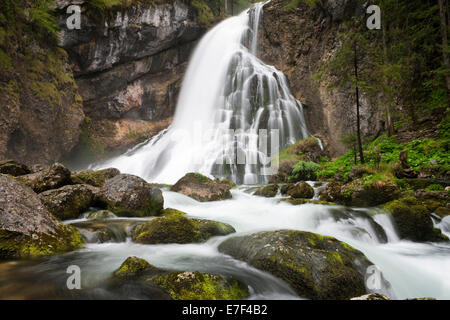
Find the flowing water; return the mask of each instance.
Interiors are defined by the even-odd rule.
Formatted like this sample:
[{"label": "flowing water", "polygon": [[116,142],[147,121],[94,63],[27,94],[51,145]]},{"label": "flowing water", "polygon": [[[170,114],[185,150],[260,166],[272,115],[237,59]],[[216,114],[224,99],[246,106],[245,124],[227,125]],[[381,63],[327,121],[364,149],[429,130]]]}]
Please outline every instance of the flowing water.
[{"label": "flowing water", "polygon": [[[202,244],[141,245],[130,242],[129,231],[132,225],[143,220],[113,218],[106,220],[109,228],[116,235],[112,242],[87,244],[82,250],[58,256],[28,261],[13,261],[0,264],[0,299],[15,298],[162,299],[161,293],[132,283],[118,286],[109,281],[113,271],[129,256],[138,256],[161,268],[182,271],[189,270],[231,275],[247,284],[251,293],[250,299],[300,299],[286,283],[266,273],[218,252],[218,245],[229,237],[265,230],[291,229],[309,231],[338,238],[363,252],[382,274],[382,281],[375,287],[368,282],[368,290],[382,292],[396,299],[423,297],[450,299],[450,243],[417,243],[400,240],[390,217],[379,210],[310,204],[296,206],[271,198],[253,196],[251,192],[255,187],[241,186],[232,190],[232,199],[207,203],[201,203],[183,195],[164,190],[165,206],[187,212],[190,217],[209,219],[231,224],[238,232],[225,237],[215,237]],[[262,4],[257,4],[251,9],[238,16],[227,19],[211,30],[200,42],[191,60],[180,95],[176,113],[172,126],[154,138],[127,153],[100,166],[119,168],[122,172],[136,174],[152,182],[173,183],[187,172],[194,171],[229,177],[240,183],[252,184],[265,182],[265,177],[261,173],[264,165],[227,163],[219,165],[217,159],[231,159],[235,149],[242,150],[248,159],[261,156],[257,146],[259,129],[279,129],[279,143],[281,147],[308,135],[303,116],[302,106],[290,93],[283,74],[257,59],[257,29],[262,13]],[[70,264],[81,267],[82,290],[67,290],[67,268]],[[439,220],[436,216],[435,225],[449,236],[450,220]],[[85,228],[81,232],[92,242],[96,242],[96,237]],[[82,218],[68,222],[80,227],[87,221]],[[239,129],[239,135],[223,134],[222,130]],[[202,130],[210,131],[206,138],[195,134]]]},{"label": "flowing water", "polygon": [[[376,209],[359,209],[311,204],[296,206],[287,203],[279,202],[279,198],[266,198],[254,196],[249,192],[255,188],[242,186],[232,191],[233,199],[206,203],[201,203],[181,194],[164,190],[165,206],[185,211],[191,217],[208,219],[229,223],[236,229],[237,233],[223,237],[215,237],[204,243],[192,244],[141,245],[132,243],[129,237],[122,242],[122,238],[118,236],[117,242],[87,244],[84,250],[38,260],[8,262],[0,265],[0,298],[30,298],[139,299],[162,299],[160,294],[133,284],[120,287],[111,286],[108,280],[114,271],[129,256],[141,257],[158,267],[170,270],[207,272],[233,276],[247,284],[252,294],[250,299],[299,299],[287,284],[268,274],[218,252],[217,248],[220,243],[229,237],[265,230],[291,229],[309,231],[335,237],[350,244],[364,253],[380,271],[384,280],[379,288],[370,291],[382,292],[393,298],[400,299],[422,297],[432,297],[440,299],[450,299],[450,243],[419,243],[400,241],[389,216]],[[78,265],[82,272],[82,290],[69,291],[66,286],[68,265]],[[127,220],[116,218],[108,219],[114,231],[115,223]],[[72,223],[86,221],[82,218]],[[137,223],[143,219],[132,219]]]}]

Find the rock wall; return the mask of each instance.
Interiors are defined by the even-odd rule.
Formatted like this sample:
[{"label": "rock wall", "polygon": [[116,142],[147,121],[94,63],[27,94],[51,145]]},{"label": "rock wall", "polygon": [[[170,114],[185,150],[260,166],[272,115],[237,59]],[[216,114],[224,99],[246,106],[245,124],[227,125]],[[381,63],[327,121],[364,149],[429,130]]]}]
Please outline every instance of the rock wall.
[{"label": "rock wall", "polygon": [[[345,146],[339,141],[344,134],[354,134],[356,127],[356,105],[353,91],[346,89],[327,90],[327,85],[314,79],[314,75],[320,71],[320,66],[329,60],[335,50],[340,46],[336,38],[343,21],[351,17],[364,17],[364,8],[355,0],[326,0],[318,2],[316,6],[312,6],[300,1],[298,6],[290,9],[286,8],[291,0],[273,0],[264,7],[263,17],[259,32],[260,45],[259,50],[259,57],[267,63],[275,66],[284,72],[288,79],[294,96],[304,104],[309,129],[311,133],[320,137],[328,143],[331,155],[335,156],[346,151]],[[361,100],[361,128],[364,135],[375,135],[384,127],[383,116],[381,112],[376,110],[371,102],[363,96]]]},{"label": "rock wall", "polygon": [[[68,30],[65,25],[66,19],[65,8],[68,4],[64,1],[59,5],[61,30],[58,44],[68,52],[80,94],[83,98],[83,108],[88,120],[83,126],[82,138],[77,148],[67,158],[79,163],[81,158],[87,162],[118,154],[147,139],[168,126],[174,113],[178,94],[189,57],[197,41],[207,29],[204,17],[200,17],[197,9],[189,3],[177,0],[154,2],[159,4],[146,3],[133,5],[128,8],[112,11],[104,20],[90,14],[82,0],[82,15],[81,30]],[[220,7],[218,12],[210,11],[218,21],[221,16]]]}]

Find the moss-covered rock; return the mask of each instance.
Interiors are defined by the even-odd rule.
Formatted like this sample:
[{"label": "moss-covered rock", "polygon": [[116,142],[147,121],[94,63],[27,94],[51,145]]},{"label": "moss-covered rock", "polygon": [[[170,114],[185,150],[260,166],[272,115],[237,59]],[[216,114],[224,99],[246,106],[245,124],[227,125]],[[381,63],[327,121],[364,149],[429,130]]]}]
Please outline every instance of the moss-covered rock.
[{"label": "moss-covered rock", "polygon": [[40,193],[48,190],[55,189],[62,187],[71,183],[70,176],[71,174],[69,170],[60,163],[55,163],[49,167],[37,172],[17,177],[17,179],[33,189],[36,193]]},{"label": "moss-covered rock", "polygon": [[399,234],[401,238],[419,242],[430,241],[438,241],[449,240],[446,236],[442,234],[440,230],[433,227],[433,223],[429,214],[434,211],[435,204],[412,197],[407,197],[387,203],[382,208],[391,214],[396,224]]},{"label": "moss-covered rock", "polygon": [[296,187],[291,188],[286,194],[295,199],[298,198],[309,199],[313,197],[314,195],[314,190],[310,185],[303,181],[301,181],[294,186]]},{"label": "moss-covered rock", "polygon": [[160,215],[163,209],[164,201],[161,190],[149,184],[143,179],[133,175],[125,174],[120,174],[106,181],[100,191],[99,198],[108,210],[119,216],[135,217],[156,216]]},{"label": "moss-covered rock", "polygon": [[13,160],[2,160],[4,161],[0,161],[0,173],[4,174],[8,174],[12,176],[20,176],[25,175],[31,173],[30,169],[25,165],[17,162]]},{"label": "moss-covered rock", "polygon": [[175,184],[171,187],[171,191],[174,191],[188,196],[198,201],[203,202],[230,199],[232,196],[230,191],[231,187],[229,183],[211,179],[205,176],[198,173],[188,173]]},{"label": "moss-covered rock", "polygon": [[342,192],[342,184],[339,182],[329,182],[321,192],[320,195],[320,199],[324,201],[330,202],[343,203],[345,202],[345,198]]},{"label": "moss-covered rock", "polygon": [[186,215],[186,213],[176,209],[171,208],[167,208],[162,211],[162,216],[171,216],[173,215],[182,216]]},{"label": "moss-covered rock", "polygon": [[341,190],[345,204],[353,206],[376,206],[393,200],[399,197],[400,194],[398,185],[392,177],[381,175],[370,175],[362,178],[354,180],[350,183],[344,185]]},{"label": "moss-covered rock", "polygon": [[170,216],[156,218],[148,222],[136,226],[133,231],[132,238],[134,242],[148,244],[175,243],[192,243],[205,241],[211,237],[225,235],[235,232],[234,228],[227,224],[209,220],[191,219],[178,215],[168,215]]},{"label": "moss-covered rock", "polygon": [[73,172],[71,175],[72,182],[76,184],[88,184],[97,187],[103,187],[105,181],[114,177],[120,174],[120,170],[113,168],[110,168],[102,170],[97,171],[91,170],[85,170]]},{"label": "moss-covered rock", "polygon": [[7,175],[0,174],[0,259],[7,259],[25,257],[35,257],[60,253],[80,248],[83,244],[81,235],[75,228],[61,224],[58,220],[51,215],[40,200],[37,194],[33,192],[30,188]]},{"label": "moss-covered rock", "polygon": [[160,270],[149,263],[145,260],[134,256],[128,257],[114,273],[114,277],[122,279],[129,279],[137,277],[150,272],[156,272]]},{"label": "moss-covered rock", "polygon": [[98,210],[100,211],[95,211],[88,214],[86,218],[89,220],[103,220],[116,217],[113,212],[106,210]]},{"label": "moss-covered rock", "polygon": [[296,186],[295,185],[294,183],[285,183],[287,184],[282,184],[280,187],[280,193],[283,195],[287,195],[288,191],[289,191]]},{"label": "moss-covered rock", "polygon": [[246,262],[257,268],[270,273],[286,282],[296,291],[299,296],[314,299],[348,299],[366,293],[364,279],[359,271],[371,264],[363,254],[350,246],[333,238],[307,232],[287,230],[280,230],[271,232],[261,232],[249,235],[231,238],[223,242],[219,247],[219,251]]},{"label": "moss-covered rock", "polygon": [[39,194],[40,199],[47,209],[55,216],[62,220],[71,219],[76,219],[90,207],[94,205],[96,201],[96,196],[99,191],[98,189],[89,185],[68,185],[57,189],[49,190]]},{"label": "moss-covered rock", "polygon": [[244,299],[249,296],[248,288],[244,284],[237,280],[231,278],[218,275],[201,273],[199,272],[174,272],[156,276],[148,280],[159,286],[169,294],[172,299],[179,300],[235,300]]},{"label": "moss-covered rock", "polygon": [[275,184],[271,184],[257,189],[254,194],[254,195],[258,196],[269,197],[275,197],[278,192],[279,186]]}]

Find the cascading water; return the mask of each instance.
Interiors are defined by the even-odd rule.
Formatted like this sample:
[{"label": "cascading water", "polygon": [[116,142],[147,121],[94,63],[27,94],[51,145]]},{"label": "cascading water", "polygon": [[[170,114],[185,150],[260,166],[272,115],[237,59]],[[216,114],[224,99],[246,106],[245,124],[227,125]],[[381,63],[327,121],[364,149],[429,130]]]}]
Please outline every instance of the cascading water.
[{"label": "cascading water", "polygon": [[[180,94],[173,122],[170,128],[145,144],[119,157],[101,165],[100,167],[115,167],[126,173],[135,174],[154,182],[174,183],[187,172],[200,172],[204,174],[230,178],[238,183],[251,184],[265,181],[266,176],[263,171],[269,166],[273,155],[277,150],[308,136],[301,103],[294,98],[291,94],[284,75],[273,67],[266,65],[256,57],[258,27],[264,3],[257,3],[250,9],[237,16],[229,18],[215,27],[202,38],[191,59]],[[274,138],[264,145],[271,150],[261,148],[266,133]]]}]

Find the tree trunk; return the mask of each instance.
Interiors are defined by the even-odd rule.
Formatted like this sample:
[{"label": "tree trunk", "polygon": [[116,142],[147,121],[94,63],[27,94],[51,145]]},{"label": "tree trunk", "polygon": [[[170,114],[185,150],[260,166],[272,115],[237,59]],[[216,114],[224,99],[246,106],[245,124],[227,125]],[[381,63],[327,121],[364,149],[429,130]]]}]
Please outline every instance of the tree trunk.
[{"label": "tree trunk", "polygon": [[361,139],[360,124],[360,110],[359,97],[358,76],[358,70],[357,49],[357,45],[355,42],[354,51],[354,63],[355,77],[356,83],[355,87],[356,99],[356,103],[357,109],[356,107],[357,137],[358,145],[360,160],[362,164],[364,163],[364,159],[362,145]]},{"label": "tree trunk", "polygon": [[447,90],[449,99],[448,103],[450,104],[450,76],[449,72],[450,68],[450,62],[447,51],[448,47],[448,30],[446,14],[447,14],[448,8],[444,8],[443,1],[444,0],[438,0],[440,15],[440,22],[442,42],[442,47],[443,63],[447,70],[446,77]]},{"label": "tree trunk", "polygon": [[[394,126],[393,126],[391,109],[390,102],[392,100],[390,96],[385,102],[386,122],[386,126],[387,132],[389,137],[395,134]],[[384,22],[382,25],[382,33],[383,49],[384,63],[388,63],[387,45],[386,40],[386,25]],[[387,82],[386,79],[383,81]]]}]

